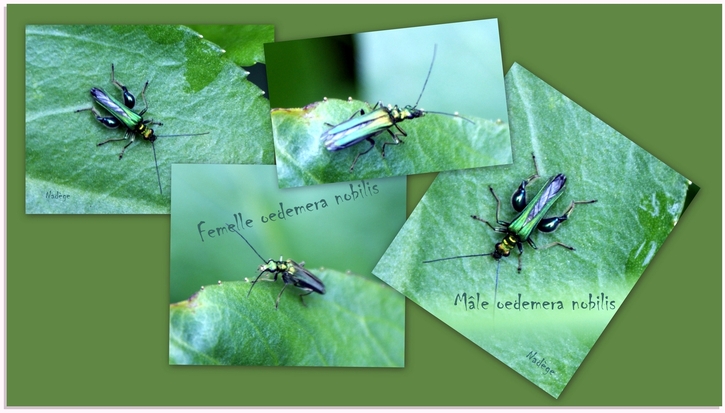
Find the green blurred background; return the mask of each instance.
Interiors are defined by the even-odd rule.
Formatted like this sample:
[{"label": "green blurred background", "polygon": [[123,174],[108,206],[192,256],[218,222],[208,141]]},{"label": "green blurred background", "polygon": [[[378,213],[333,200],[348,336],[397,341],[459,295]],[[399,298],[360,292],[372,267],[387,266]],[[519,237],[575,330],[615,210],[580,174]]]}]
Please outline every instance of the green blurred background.
[{"label": "green blurred background", "polygon": [[[7,9],[7,309],[6,405],[199,405],[394,405],[534,405],[557,406],[610,405],[720,405],[722,401],[721,357],[722,99],[722,5],[313,5],[9,5]],[[406,322],[406,369],[326,369],[283,367],[188,368],[168,365],[169,216],[29,216],[24,214],[24,32],[26,24],[153,23],[274,24],[278,41],[498,17],[505,73],[516,61],[703,188],[559,399],[554,399],[422,309],[408,302]],[[408,212],[414,207],[436,174],[408,177]],[[300,385],[305,391],[289,391],[288,383]]]}]

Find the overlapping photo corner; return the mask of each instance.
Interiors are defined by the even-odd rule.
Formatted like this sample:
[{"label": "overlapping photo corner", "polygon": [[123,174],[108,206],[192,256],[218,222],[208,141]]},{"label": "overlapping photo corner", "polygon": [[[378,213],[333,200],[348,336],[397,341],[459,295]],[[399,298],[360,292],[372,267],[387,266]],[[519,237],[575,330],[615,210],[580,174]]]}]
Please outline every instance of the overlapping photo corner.
[{"label": "overlapping photo corner", "polygon": [[294,187],[327,183],[506,164],[511,163],[511,147],[497,18],[484,20],[362,33],[351,35],[270,43],[265,45],[270,93],[271,115],[280,188]]},{"label": "overlapping photo corner", "polygon": [[370,273],[405,221],[406,178],[398,177],[279,190],[275,165],[192,165],[174,164],[172,170],[170,296],[169,363],[175,365],[328,366],[361,367],[404,367],[405,297]]},{"label": "overlapping photo corner", "polygon": [[[274,28],[270,25],[203,25],[195,26],[165,25],[28,25],[26,31],[26,214],[168,214],[170,201],[170,172],[172,163],[217,163],[274,164],[274,154],[268,101],[261,89],[249,80],[248,72],[265,62],[263,44],[274,41]],[[88,91],[95,87],[137,114],[144,109],[144,94],[149,108],[141,118],[164,124],[148,124],[159,138],[153,144],[136,133],[135,141],[119,160],[120,153],[129,140],[123,140],[126,127],[120,118],[131,119],[103,109]],[[125,86],[136,99],[133,109],[126,106],[120,89],[111,82],[113,64],[115,81]],[[90,110],[93,106],[101,117],[108,117],[112,120],[100,123]],[[119,126],[115,129],[106,128],[114,119]],[[119,139],[100,146],[98,144],[112,139]]]},{"label": "overlapping photo corner", "polygon": [[[559,396],[676,224],[699,188],[687,179],[516,63],[505,76],[514,159],[511,166],[444,172],[439,174],[372,273],[554,397]],[[512,206],[512,194],[521,195],[520,185],[537,171],[541,177],[526,184],[527,201],[532,203],[531,222],[544,218],[537,209],[560,188],[555,188],[563,180],[548,181],[560,173],[566,176],[565,188],[545,217],[562,217],[555,232],[545,233],[522,225],[522,220],[507,227],[519,214]],[[495,245],[509,238],[500,253],[510,247],[510,256],[494,255]],[[529,229],[537,250],[525,241]],[[556,220],[542,221],[544,229],[555,225]],[[569,212],[571,201],[597,201],[575,205]],[[497,224],[497,201],[493,193],[501,200]],[[517,240],[521,242],[520,272]],[[472,216],[488,221],[497,231]],[[571,250],[555,243],[567,244]]]}]

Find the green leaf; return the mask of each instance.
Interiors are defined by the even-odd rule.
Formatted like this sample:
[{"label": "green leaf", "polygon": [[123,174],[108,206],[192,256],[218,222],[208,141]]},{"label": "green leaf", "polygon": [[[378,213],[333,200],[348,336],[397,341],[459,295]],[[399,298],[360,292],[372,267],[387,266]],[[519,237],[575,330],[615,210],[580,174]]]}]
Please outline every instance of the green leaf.
[{"label": "green leaf", "polygon": [[[245,79],[245,72],[230,61],[221,58],[221,49],[184,26],[82,26],[77,25],[47,26],[26,26],[26,213],[169,213],[171,163],[274,163],[268,103],[258,88]],[[145,81],[149,81],[146,97],[149,107],[144,119],[162,122],[164,126],[153,126],[158,136],[210,132],[204,136],[160,137],[155,143],[163,192],[160,195],[151,143],[139,138],[126,152],[122,160],[117,158],[125,142],[114,142],[98,147],[97,143],[124,136],[124,130],[109,130],[96,121],[90,112],[73,112],[91,106],[90,87],[99,87],[120,99],[120,91],[109,81],[112,62],[115,66],[115,79],[127,86],[137,99],[135,110],[140,112],[144,107],[141,92]],[[64,200],[48,198],[48,192],[71,195]]]},{"label": "green leaf", "polygon": [[[374,270],[374,274],[554,396],[558,396],[679,219],[691,182],[520,66],[515,65],[506,77],[514,161],[512,166],[440,173]],[[510,204],[510,197],[521,181],[535,172],[531,153],[535,153],[541,177],[528,187],[530,200],[549,176],[562,172],[568,177],[566,190],[549,212],[549,216],[561,215],[572,200],[598,199],[597,203],[576,206],[569,219],[552,235],[534,231],[531,236],[540,249],[535,251],[524,242],[521,273],[517,273],[517,251],[497,262],[490,256],[456,259],[423,264],[425,260],[491,252],[504,235],[471,218],[474,214],[495,223],[497,202],[489,190],[490,185],[501,200],[501,219],[510,223],[516,215]],[[521,300],[562,301],[566,308],[559,311],[491,310],[467,310],[465,305],[455,301],[457,295],[465,293],[492,303],[498,275],[497,301],[501,302]],[[615,309],[572,311],[573,301],[585,302],[601,293],[615,303]],[[525,356],[534,349],[558,370],[556,375],[541,375],[541,368]],[[576,247],[576,252],[556,246],[544,250],[547,244],[558,241]]]},{"label": "green leaf", "polygon": [[[508,127],[505,123],[461,115],[471,120],[472,124],[458,117],[434,114],[428,114],[424,117],[397,123],[409,136],[402,136],[403,144],[387,147],[385,158],[381,157],[382,142],[393,141],[387,131],[375,137],[376,148],[359,158],[352,173],[349,169],[358,153],[368,149],[369,143],[365,141],[343,150],[332,152],[326,150],[320,139],[321,135],[335,125],[342,123],[363,108],[367,114],[373,108],[365,102],[330,99],[322,102],[316,102],[300,109],[273,109],[271,113],[277,159],[278,175],[281,187],[290,187],[377,177],[394,176],[511,163],[511,152]],[[396,127],[391,126],[391,131],[397,133]]]},{"label": "green leaf", "polygon": [[403,367],[404,360],[404,298],[385,284],[358,276],[325,269],[312,270],[326,284],[326,293],[304,296],[304,306],[298,297],[300,290],[290,285],[283,293],[279,305],[279,309],[275,311],[275,302],[283,283],[259,282],[249,294],[250,284],[245,282],[226,282],[221,285],[208,286],[187,300],[170,306],[170,339],[169,356],[170,364],[263,365],[378,367]]},{"label": "green leaf", "polygon": [[226,53],[224,56],[232,61],[239,66],[249,67],[257,63],[265,63],[264,47],[264,43],[269,43],[274,41],[274,25],[189,25],[189,27],[201,34],[208,40],[222,47]]}]

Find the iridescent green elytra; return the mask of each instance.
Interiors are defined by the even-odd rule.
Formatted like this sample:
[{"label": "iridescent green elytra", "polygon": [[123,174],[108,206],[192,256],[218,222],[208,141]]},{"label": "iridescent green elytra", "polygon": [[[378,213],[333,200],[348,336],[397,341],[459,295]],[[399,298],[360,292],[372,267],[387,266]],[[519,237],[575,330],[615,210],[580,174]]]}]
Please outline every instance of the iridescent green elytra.
[{"label": "iridescent green elytra", "polygon": [[162,193],[160,178],[154,143],[157,138],[164,137],[196,136],[208,134],[210,132],[191,134],[163,135],[156,135],[153,129],[146,125],[163,125],[162,123],[151,120],[144,120],[143,116],[149,108],[145,95],[149,82],[145,83],[141,95],[145,105],[144,109],[137,113],[132,110],[136,102],[135,97],[128,90],[126,86],[115,80],[115,68],[112,63],[111,82],[122,91],[123,104],[102,89],[94,87],[90,89],[91,98],[113,116],[104,116],[93,106],[75,111],[76,113],[84,111],[91,111],[98,122],[109,128],[115,129],[123,125],[126,130],[123,138],[113,138],[97,144],[98,147],[109,142],[131,140],[123,148],[119,156],[119,160],[123,158],[125,150],[134,142],[137,135],[150,142],[152,146],[160,192]]},{"label": "iridescent green elytra", "polygon": [[[367,114],[363,108],[354,113],[348,120],[336,125],[327,124],[332,128],[323,133],[320,138],[328,151],[338,151],[353,146],[365,140],[371,144],[366,150],[358,153],[350,167],[350,171],[352,171],[359,157],[369,152],[375,145],[374,138],[384,132],[388,132],[392,136],[393,142],[384,142],[381,151],[381,156],[385,158],[385,146],[390,145],[397,145],[404,142],[400,137],[408,134],[397,124],[407,119],[422,117],[427,113],[431,113],[458,117],[472,123],[473,122],[456,114],[428,111],[417,108],[430,76],[435,59],[437,44],[434,49],[432,62],[422,90],[415,105],[407,105],[401,109],[398,105],[383,106],[379,101]],[[398,133],[392,131],[393,126],[397,129]]]},{"label": "iridescent green elytra", "polygon": [[[453,259],[484,256],[491,256],[498,261],[503,257],[508,257],[514,248],[519,251],[517,272],[521,272],[521,257],[523,253],[523,242],[527,242],[533,249],[539,249],[530,236],[534,229],[547,233],[555,231],[561,223],[567,220],[577,204],[585,204],[597,202],[597,200],[577,201],[572,201],[563,214],[559,216],[544,218],[547,212],[563,193],[566,183],[566,176],[560,173],[550,178],[534,197],[527,204],[526,197],[526,186],[540,177],[535,156],[532,154],[535,169],[535,173],[523,181],[513,195],[511,201],[513,208],[520,214],[511,222],[502,221],[499,217],[501,202],[490,185],[489,190],[497,201],[496,222],[499,226],[494,226],[490,222],[475,215],[470,215],[473,219],[483,222],[496,232],[505,233],[504,238],[496,244],[492,252],[486,253],[459,256],[423,261],[427,263]],[[554,246],[560,246],[575,251],[573,247],[557,241],[540,248],[544,249]],[[494,304],[497,290],[499,265],[497,265],[495,285]]]}]

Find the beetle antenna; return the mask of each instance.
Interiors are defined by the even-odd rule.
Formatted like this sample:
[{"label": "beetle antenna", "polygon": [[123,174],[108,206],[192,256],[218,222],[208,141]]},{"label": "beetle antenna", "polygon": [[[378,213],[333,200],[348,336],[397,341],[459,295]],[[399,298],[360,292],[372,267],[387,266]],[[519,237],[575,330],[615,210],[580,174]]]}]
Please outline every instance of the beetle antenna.
[{"label": "beetle antenna", "polygon": [[429,113],[436,114],[445,115],[462,119],[472,124],[474,124],[474,122],[469,119],[466,118],[457,114],[452,114],[443,112],[429,111],[426,110],[425,113]]},{"label": "beetle antenna", "polygon": [[157,172],[157,176],[160,192],[162,195],[162,189],[160,179],[160,175],[158,166],[157,159],[155,151],[155,146],[154,142],[151,142],[152,144],[153,153],[156,167]]},{"label": "beetle antenna", "polygon": [[447,260],[463,258],[478,257],[485,256],[489,256],[493,254],[493,252],[490,253],[480,254],[464,255],[451,257],[436,259],[423,261],[423,263],[429,263]]},{"label": "beetle antenna", "polygon": [[418,104],[426,87],[428,81],[431,73],[436,54],[437,44],[434,44],[434,52],[432,61],[426,79],[424,83],[423,89],[422,89],[418,99],[413,107],[417,107]]},{"label": "beetle antenna", "polygon": [[262,271],[251,284],[252,284],[248,292],[247,296],[248,298],[251,293],[251,291],[252,289],[259,279],[264,272],[265,271]]},{"label": "beetle antenna", "polygon": [[157,138],[164,137],[173,137],[192,136],[199,136],[208,134],[211,132],[205,132],[203,133],[187,134],[183,134],[163,135],[156,135]]},{"label": "beetle antenna", "polygon": [[[227,227],[232,231],[236,233],[241,237],[244,239],[244,240],[255,253],[262,261],[266,263],[267,262],[257,251],[245,237],[238,231],[237,231],[235,227],[234,229],[232,224],[227,224]],[[251,293],[251,289],[250,287],[250,291]],[[259,277],[258,275],[257,280]]]}]

